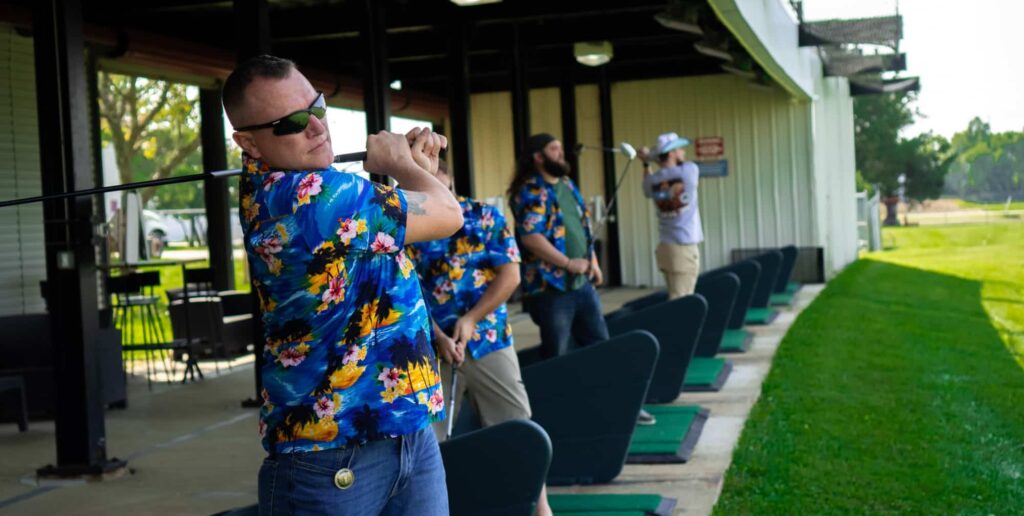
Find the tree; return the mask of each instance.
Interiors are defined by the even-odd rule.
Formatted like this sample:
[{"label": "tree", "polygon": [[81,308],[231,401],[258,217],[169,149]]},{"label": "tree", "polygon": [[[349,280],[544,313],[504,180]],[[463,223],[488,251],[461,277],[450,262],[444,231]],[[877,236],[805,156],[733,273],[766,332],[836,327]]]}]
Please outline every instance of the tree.
[{"label": "tree", "polygon": [[975,118],[969,124],[966,130],[955,134],[952,140],[952,146],[958,154],[953,173],[946,183],[946,191],[965,199],[982,202],[1001,201],[1009,197],[1020,199],[1024,197],[1024,133],[1011,131],[1002,133],[993,133],[989,125],[979,118]]},{"label": "tree", "polygon": [[908,139],[900,136],[901,131],[912,123],[918,113],[910,107],[916,96],[912,93],[893,93],[858,97],[854,100],[856,162],[857,168],[866,182],[878,185],[887,210],[885,225],[898,225],[897,208],[901,196],[918,201],[938,197],[942,192],[945,177],[955,156],[949,143],[944,138],[927,133]]},{"label": "tree", "polygon": [[[188,167],[178,170],[190,157],[194,159],[200,146],[198,96],[194,89],[182,84],[137,77],[99,73],[99,95],[101,126],[105,137],[114,147],[121,182],[126,183],[135,181],[166,178],[174,174],[198,172]],[[154,187],[142,190],[142,204],[146,206],[156,193]]]}]

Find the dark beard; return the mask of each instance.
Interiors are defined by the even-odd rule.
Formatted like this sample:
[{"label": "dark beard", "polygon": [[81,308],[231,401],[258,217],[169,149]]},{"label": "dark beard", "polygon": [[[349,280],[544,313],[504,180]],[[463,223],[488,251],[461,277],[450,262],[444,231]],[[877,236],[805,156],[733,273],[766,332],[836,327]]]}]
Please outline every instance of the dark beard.
[{"label": "dark beard", "polygon": [[571,165],[567,162],[560,162],[552,160],[547,156],[543,154],[543,167],[546,172],[551,175],[558,178],[564,177],[569,175],[571,171]]}]

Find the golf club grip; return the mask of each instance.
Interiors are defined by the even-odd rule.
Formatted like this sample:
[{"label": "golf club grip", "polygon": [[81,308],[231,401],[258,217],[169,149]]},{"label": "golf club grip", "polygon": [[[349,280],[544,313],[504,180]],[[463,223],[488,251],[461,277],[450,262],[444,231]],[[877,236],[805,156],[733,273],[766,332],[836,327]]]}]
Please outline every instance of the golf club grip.
[{"label": "golf club grip", "polygon": [[351,162],[366,161],[367,155],[367,151],[363,151],[357,152],[335,155],[333,163],[342,163]]}]

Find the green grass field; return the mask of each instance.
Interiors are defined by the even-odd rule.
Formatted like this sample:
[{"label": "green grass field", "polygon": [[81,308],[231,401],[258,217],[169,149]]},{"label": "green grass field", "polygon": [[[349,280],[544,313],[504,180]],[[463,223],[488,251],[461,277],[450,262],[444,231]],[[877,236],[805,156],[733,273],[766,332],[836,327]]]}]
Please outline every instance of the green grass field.
[{"label": "green grass field", "polygon": [[977,514],[1024,514],[1024,371],[1009,350],[1014,348],[1019,361],[1024,325],[1024,225],[1005,225],[901,228],[885,231],[888,250],[871,254],[846,268],[793,324],[778,351],[760,399],[744,429],[715,512],[719,514],[840,514],[852,513]]}]

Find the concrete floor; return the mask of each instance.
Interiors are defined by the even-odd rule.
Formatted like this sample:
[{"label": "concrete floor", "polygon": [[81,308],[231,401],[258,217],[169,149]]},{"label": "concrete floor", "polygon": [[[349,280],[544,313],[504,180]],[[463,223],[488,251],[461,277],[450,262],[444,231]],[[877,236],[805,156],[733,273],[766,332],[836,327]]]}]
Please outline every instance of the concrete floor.
[{"label": "concrete floor", "polygon": [[[55,461],[54,425],[50,422],[31,422],[29,432],[18,433],[15,424],[0,425],[0,514],[92,515],[127,514],[210,514],[256,502],[256,473],[263,456],[257,435],[256,410],[242,408],[239,401],[253,395],[253,373],[251,363],[239,363],[232,371],[189,385],[157,384],[150,393],[143,377],[134,377],[129,386],[129,408],[107,412],[106,422],[109,456],[128,460],[130,472],[120,477],[96,482],[37,483],[34,470]],[[679,499],[677,514],[708,514],[716,501],[737,439],[750,409],[756,401],[777,346],[797,313],[815,297],[820,288],[806,287],[798,294],[796,306],[782,315],[774,324],[760,329],[750,352],[730,357],[736,367],[721,393],[687,394],[676,403],[704,405],[712,411],[690,463],[682,465],[630,466],[610,485],[553,488],[551,492],[651,492]],[[517,348],[529,347],[539,341],[538,330],[524,314],[512,315]],[[616,289],[601,293],[605,311],[614,310],[629,300],[649,292],[642,289]],[[212,364],[204,364],[204,371],[212,371]]]}]

